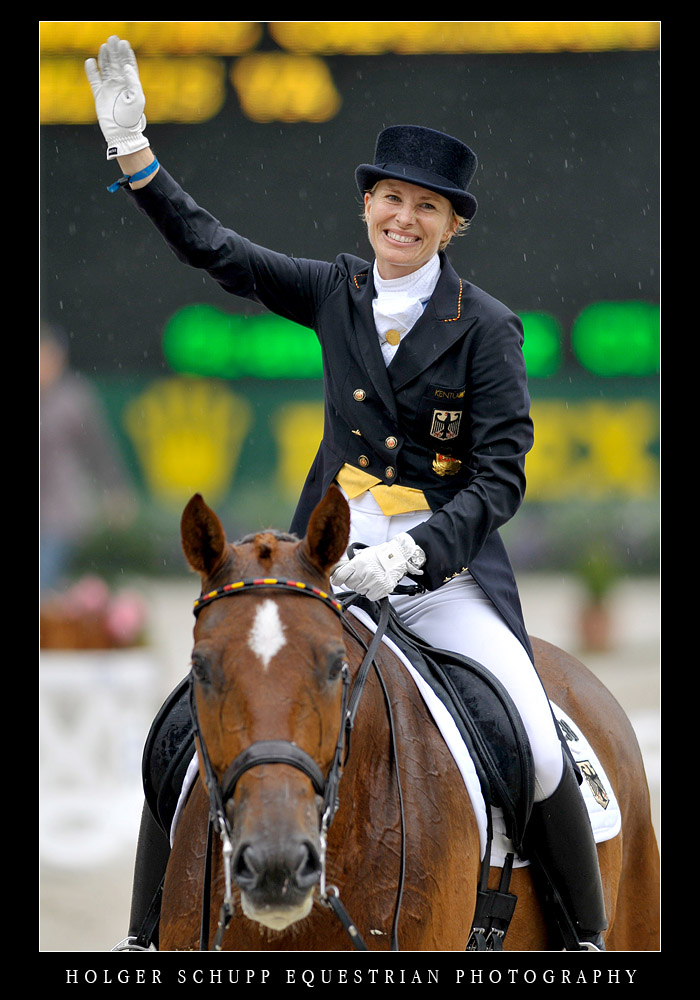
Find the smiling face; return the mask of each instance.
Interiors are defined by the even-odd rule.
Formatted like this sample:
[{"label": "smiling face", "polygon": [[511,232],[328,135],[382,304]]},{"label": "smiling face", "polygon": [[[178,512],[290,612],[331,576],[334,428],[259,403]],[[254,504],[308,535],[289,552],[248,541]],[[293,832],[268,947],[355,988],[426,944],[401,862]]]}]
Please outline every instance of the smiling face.
[{"label": "smiling face", "polygon": [[457,223],[451,203],[439,194],[407,182],[386,179],[379,182],[371,193],[365,193],[365,216],[369,238],[375,253],[380,276],[387,280],[407,275],[423,266],[456,231]]}]

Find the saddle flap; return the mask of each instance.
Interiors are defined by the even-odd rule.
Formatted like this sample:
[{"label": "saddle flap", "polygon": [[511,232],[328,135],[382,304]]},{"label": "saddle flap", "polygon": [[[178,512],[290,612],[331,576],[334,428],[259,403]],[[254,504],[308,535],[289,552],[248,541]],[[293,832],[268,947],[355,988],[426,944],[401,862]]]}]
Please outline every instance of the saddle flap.
[{"label": "saddle flap", "polygon": [[188,688],[189,681],[186,677],[166,699],[154,719],[144,747],[142,763],[142,778],[145,797],[152,814],[168,837],[186,772],[194,752],[194,728],[189,705]]},{"label": "saddle flap", "polygon": [[[486,803],[502,808],[507,834],[519,854],[534,799],[534,768],[529,740],[519,713],[510,696],[498,679],[479,663],[454,652],[430,647],[404,625],[392,611],[387,628],[387,633],[444,703],[453,718],[463,740],[470,751]],[[361,606],[376,618],[369,601]]]}]

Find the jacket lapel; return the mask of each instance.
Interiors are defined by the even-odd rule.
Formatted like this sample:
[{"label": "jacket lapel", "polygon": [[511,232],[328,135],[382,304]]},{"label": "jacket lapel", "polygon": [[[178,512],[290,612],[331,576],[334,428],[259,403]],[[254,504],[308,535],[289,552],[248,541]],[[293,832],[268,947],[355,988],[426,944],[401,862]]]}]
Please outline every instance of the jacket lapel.
[{"label": "jacket lapel", "polygon": [[465,315],[464,308],[463,282],[457,275],[446,257],[441,254],[442,271],[437,286],[422,315],[406,337],[402,340],[388,371],[394,392],[419,375],[457,342],[475,321],[475,317]]},{"label": "jacket lapel", "polygon": [[374,296],[374,287],[371,264],[368,269],[350,278],[354,304],[360,320],[354,324],[359,350],[359,361],[366,369],[376,391],[395,421],[399,419],[393,390],[379,343],[375,325],[372,304]]}]

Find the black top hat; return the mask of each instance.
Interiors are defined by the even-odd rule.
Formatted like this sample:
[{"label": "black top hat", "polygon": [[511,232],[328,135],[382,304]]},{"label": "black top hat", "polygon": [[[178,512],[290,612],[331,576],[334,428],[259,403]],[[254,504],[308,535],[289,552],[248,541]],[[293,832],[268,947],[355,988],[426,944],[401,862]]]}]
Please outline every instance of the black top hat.
[{"label": "black top hat", "polygon": [[362,164],[356,170],[355,175],[359,190],[363,194],[372,188],[377,181],[388,178],[406,181],[436,192],[448,199],[459,216],[471,219],[477,211],[477,201],[467,190],[476,170],[477,158],[473,151],[461,141],[443,133],[422,126],[400,125],[386,128],[379,134],[376,144],[374,164]]}]

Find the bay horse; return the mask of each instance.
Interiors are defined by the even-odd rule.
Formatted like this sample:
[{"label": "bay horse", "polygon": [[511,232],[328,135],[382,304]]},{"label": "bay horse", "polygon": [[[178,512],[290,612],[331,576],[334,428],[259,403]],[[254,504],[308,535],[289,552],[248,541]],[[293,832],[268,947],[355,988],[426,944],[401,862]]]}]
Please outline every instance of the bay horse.
[{"label": "bay horse", "polygon": [[[350,512],[341,492],[333,486],[312,514],[305,539],[265,531],[231,545],[217,516],[197,494],[189,501],[181,520],[182,544],[189,566],[201,576],[191,663],[191,701],[200,769],[178,823],[164,883],[159,950],[340,951],[352,949],[463,951],[469,938],[480,871],[480,840],[472,804],[456,765],[407,670],[384,644],[372,650],[373,635],[358,622],[351,626],[331,592],[328,575],[347,548]],[[632,727],[616,700],[582,664],[556,647],[535,639],[536,664],[550,697],[587,732],[617,796],[622,816],[622,833],[598,846],[609,927],[605,937],[607,950],[659,950],[659,862],[642,759]],[[527,867],[514,868],[510,887],[518,900],[504,947],[511,950],[546,950],[551,947],[542,909]],[[344,719],[354,719],[348,745]]]}]

